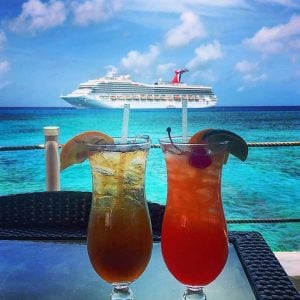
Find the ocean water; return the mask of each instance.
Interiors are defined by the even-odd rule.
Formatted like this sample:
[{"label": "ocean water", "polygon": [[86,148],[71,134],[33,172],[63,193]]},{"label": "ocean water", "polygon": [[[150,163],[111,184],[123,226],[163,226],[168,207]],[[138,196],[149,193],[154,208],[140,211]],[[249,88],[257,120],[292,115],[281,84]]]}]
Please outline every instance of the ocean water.
[{"label": "ocean water", "polygon": [[[296,147],[276,147],[266,148],[250,147],[247,161],[242,163],[232,155],[223,169],[222,180],[222,194],[226,219],[278,218],[300,218],[300,146]],[[89,130],[98,130],[113,136],[121,135],[122,119],[122,110],[81,110],[62,108],[0,108],[0,146],[27,146],[44,144],[43,126],[60,126],[59,140],[62,144],[78,133]],[[300,141],[300,107],[261,107],[257,108],[243,107],[221,107],[212,109],[192,110],[188,111],[188,126],[190,135],[203,128],[217,128],[230,130],[242,136],[247,142],[294,141]],[[45,159],[43,150],[29,150],[27,151],[0,151],[0,191],[1,195],[45,190]],[[157,144],[160,137],[166,136],[166,127],[172,127],[172,135],[181,135],[181,110],[171,110],[143,110],[130,112],[129,131],[130,136],[145,134],[150,136],[153,144]],[[300,250],[300,223],[281,223],[279,224],[263,224],[229,225],[229,230],[255,230],[261,232],[273,251],[294,250]],[[148,158],[146,180],[146,196],[149,201],[164,204],[166,199],[166,171],[161,149],[151,148]],[[61,190],[91,191],[91,177],[88,161],[64,170],[61,174]]]}]

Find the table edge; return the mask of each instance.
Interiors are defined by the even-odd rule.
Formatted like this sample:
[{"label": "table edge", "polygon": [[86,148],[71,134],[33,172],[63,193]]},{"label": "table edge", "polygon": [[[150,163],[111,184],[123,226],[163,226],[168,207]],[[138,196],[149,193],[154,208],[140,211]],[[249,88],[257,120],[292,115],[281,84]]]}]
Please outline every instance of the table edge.
[{"label": "table edge", "polygon": [[229,233],[229,242],[233,244],[255,295],[258,300],[273,299],[300,299],[300,295],[292,282],[274,254],[269,247],[260,233],[255,231],[247,232],[237,232],[233,231]]}]

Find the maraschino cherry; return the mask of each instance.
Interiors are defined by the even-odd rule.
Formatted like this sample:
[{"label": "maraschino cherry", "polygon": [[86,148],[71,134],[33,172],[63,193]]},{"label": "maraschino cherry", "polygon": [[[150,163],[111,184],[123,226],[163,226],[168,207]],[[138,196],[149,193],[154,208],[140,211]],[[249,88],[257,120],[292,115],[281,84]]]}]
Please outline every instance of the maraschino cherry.
[{"label": "maraschino cherry", "polygon": [[191,146],[193,147],[192,151],[183,151],[177,147],[176,146],[173,142],[171,135],[171,129],[169,126],[167,129],[168,135],[172,145],[184,155],[188,155],[188,161],[193,167],[201,169],[204,168],[208,167],[212,162],[211,153],[212,152],[204,147],[206,146],[200,145],[195,145]]}]

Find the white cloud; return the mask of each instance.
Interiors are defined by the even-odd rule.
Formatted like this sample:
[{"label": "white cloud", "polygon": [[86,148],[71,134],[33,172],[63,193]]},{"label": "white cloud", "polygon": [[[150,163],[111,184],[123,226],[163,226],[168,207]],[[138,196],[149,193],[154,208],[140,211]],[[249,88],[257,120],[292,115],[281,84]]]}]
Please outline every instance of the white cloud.
[{"label": "white cloud", "polygon": [[239,62],[235,65],[235,70],[236,70],[241,73],[247,73],[251,72],[257,68],[258,64],[257,62],[252,62],[245,60],[243,60]]},{"label": "white cloud", "polygon": [[260,81],[265,81],[268,77],[264,72],[263,74],[257,75],[256,76],[251,74],[245,74],[247,75],[243,76],[243,80],[246,82],[251,83],[256,83]]},{"label": "white cloud", "polygon": [[122,7],[122,0],[112,0],[108,1],[104,0],[87,0],[83,2],[76,1],[72,2],[72,7],[74,14],[75,22],[80,25],[86,25],[93,22],[94,23],[100,22],[105,20],[112,16],[112,15]]},{"label": "white cloud", "polygon": [[199,38],[206,36],[206,32],[202,24],[197,15],[192,12],[186,12],[180,15],[181,24],[167,32],[165,42],[168,47],[181,47],[186,45],[193,40]]},{"label": "white cloud", "polygon": [[222,51],[220,43],[217,41],[212,42],[214,43],[204,45],[199,47],[195,49],[195,56],[188,64],[188,68],[196,68],[197,66],[207,64],[208,62],[222,58],[224,55]]},{"label": "white cloud", "polygon": [[247,88],[255,86],[260,82],[266,81],[268,78],[267,74],[263,73],[259,74],[249,73],[242,75],[243,85],[238,88],[237,91],[240,92],[241,92],[247,89]]},{"label": "white cloud", "polygon": [[195,82],[201,83],[201,85],[204,81],[204,85],[206,83],[213,83],[218,81],[218,77],[216,73],[216,72],[209,68],[204,69],[206,70],[199,70],[192,73],[190,78]]},{"label": "white cloud", "polygon": [[109,66],[105,66],[106,72],[106,76],[111,77],[118,73],[118,68],[116,66],[112,65],[107,65]]},{"label": "white cloud", "polygon": [[237,88],[237,92],[243,92],[245,90],[245,86],[241,86]]},{"label": "white cloud", "polygon": [[241,92],[245,90],[246,88],[257,85],[260,82],[264,81],[268,79],[268,77],[265,73],[261,73],[258,67],[259,66],[259,62],[255,62],[246,60],[242,60],[237,63],[234,68],[237,71],[242,75],[243,86],[240,86],[236,91]]},{"label": "white cloud", "polygon": [[64,3],[62,1],[54,0],[44,3],[40,0],[29,0],[22,4],[22,11],[20,15],[10,23],[10,29],[16,32],[33,32],[39,30],[44,30],[58,26],[64,23],[66,16],[66,11]]},{"label": "white cloud", "polygon": [[173,75],[176,68],[176,64],[174,63],[168,63],[164,64],[158,64],[157,67],[156,71],[157,75],[157,79],[164,81],[168,81],[171,80],[174,75]]},{"label": "white cloud", "polygon": [[159,64],[157,67],[157,71],[159,74],[163,74],[169,72],[171,71],[169,70],[174,70],[176,66],[174,63],[169,63],[165,64]]},{"label": "white cloud", "polygon": [[257,32],[253,37],[244,41],[244,45],[245,44],[249,46],[255,50],[260,52],[264,55],[276,54],[290,50],[295,50],[298,44],[296,43],[299,39],[300,35],[300,16],[292,16],[288,23],[281,25],[275,26],[270,28],[264,27]]},{"label": "white cloud", "polygon": [[[3,61],[0,61],[0,90],[11,83],[10,81],[4,79],[5,75],[10,69],[10,65],[9,61],[5,60],[1,60]],[[3,48],[6,41],[6,37],[4,32],[2,31],[0,31],[0,51],[2,47]]]},{"label": "white cloud", "polygon": [[10,70],[10,63],[8,61],[4,60],[5,61],[0,61],[0,75],[2,75],[6,73]]},{"label": "white cloud", "polygon": [[0,50],[4,48],[5,42],[6,44],[7,39],[4,31],[0,31]]},{"label": "white cloud", "polygon": [[133,50],[128,53],[126,57],[122,58],[121,62],[121,66],[138,74],[139,73],[143,70],[151,66],[154,62],[160,53],[160,51],[159,47],[155,45],[151,45],[148,51],[143,53],[138,52],[140,51]]}]

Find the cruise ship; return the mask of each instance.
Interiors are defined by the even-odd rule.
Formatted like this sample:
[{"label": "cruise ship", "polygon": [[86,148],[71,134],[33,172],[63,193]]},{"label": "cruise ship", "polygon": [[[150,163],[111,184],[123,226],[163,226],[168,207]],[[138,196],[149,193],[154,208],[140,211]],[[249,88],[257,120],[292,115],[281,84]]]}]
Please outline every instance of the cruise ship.
[{"label": "cruise ship", "polygon": [[171,82],[167,83],[160,80],[153,84],[148,84],[132,81],[129,75],[121,76],[116,76],[112,74],[96,79],[90,80],[80,84],[76,90],[69,94],[60,96],[61,98],[76,108],[108,108],[110,109],[123,108],[125,104],[130,104],[130,108],[135,109],[151,109],[178,108],[182,108],[182,100],[187,100],[188,108],[204,108],[216,106],[217,98],[211,87],[198,85],[189,85],[181,82],[182,74],[188,71],[187,69],[175,70],[175,75]]}]

